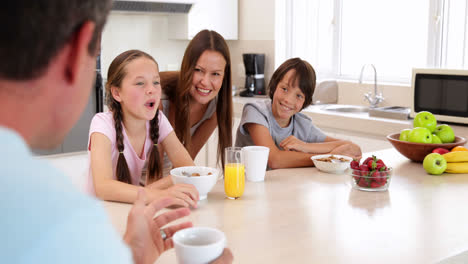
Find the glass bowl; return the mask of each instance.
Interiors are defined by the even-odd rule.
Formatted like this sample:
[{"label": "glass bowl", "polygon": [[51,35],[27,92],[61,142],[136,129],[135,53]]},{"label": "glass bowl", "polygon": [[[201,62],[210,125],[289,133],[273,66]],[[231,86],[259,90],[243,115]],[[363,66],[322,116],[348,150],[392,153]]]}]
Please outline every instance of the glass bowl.
[{"label": "glass bowl", "polygon": [[347,173],[350,178],[351,184],[354,189],[365,191],[386,191],[390,184],[391,178],[393,174],[393,169],[389,168],[384,171],[364,171],[348,168]]}]

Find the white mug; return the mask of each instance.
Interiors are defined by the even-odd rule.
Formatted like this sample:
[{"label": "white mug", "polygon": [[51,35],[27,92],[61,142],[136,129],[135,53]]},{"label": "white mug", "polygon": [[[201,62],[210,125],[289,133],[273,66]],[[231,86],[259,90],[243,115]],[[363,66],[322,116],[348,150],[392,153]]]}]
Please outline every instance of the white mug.
[{"label": "white mug", "polygon": [[176,256],[179,264],[206,264],[211,262],[218,258],[222,253],[226,245],[226,241],[225,234],[221,231],[217,229],[208,227],[193,227],[191,228],[183,229],[178,231],[173,235],[173,239]]},{"label": "white mug", "polygon": [[269,148],[264,146],[247,146],[242,148],[244,157],[245,171],[246,180],[254,182],[264,181],[266,171],[268,162]]}]

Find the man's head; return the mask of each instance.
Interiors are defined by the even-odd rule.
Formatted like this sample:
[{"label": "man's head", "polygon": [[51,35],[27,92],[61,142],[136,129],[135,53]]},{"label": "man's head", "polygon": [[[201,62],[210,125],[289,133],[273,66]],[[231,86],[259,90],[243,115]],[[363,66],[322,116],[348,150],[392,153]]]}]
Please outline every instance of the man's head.
[{"label": "man's head", "polygon": [[[28,142],[32,147],[47,148],[59,144],[65,135],[77,120],[87,102],[95,71],[95,58],[99,51],[101,33],[111,6],[111,0],[17,0],[5,2],[0,12],[0,49],[0,92],[1,104],[12,106],[11,101],[17,100],[17,104],[22,104],[23,113],[30,113],[30,128],[19,119],[16,124],[9,120],[4,111],[0,112],[0,125],[8,126],[18,131]],[[35,122],[39,118],[43,123]],[[33,107],[37,108],[36,112],[32,111]],[[45,137],[48,132],[50,137]]]}]

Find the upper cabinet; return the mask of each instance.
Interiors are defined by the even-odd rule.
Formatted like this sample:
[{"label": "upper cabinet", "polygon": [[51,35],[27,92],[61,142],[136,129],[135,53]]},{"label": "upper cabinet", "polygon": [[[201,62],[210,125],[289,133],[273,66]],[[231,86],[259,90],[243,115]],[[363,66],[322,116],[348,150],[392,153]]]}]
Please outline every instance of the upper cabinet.
[{"label": "upper cabinet", "polygon": [[227,40],[238,40],[238,0],[197,0],[192,6],[188,14],[173,14],[168,17],[168,35],[170,39],[184,39],[182,40],[192,39],[200,30],[207,29],[214,30],[220,34]]}]

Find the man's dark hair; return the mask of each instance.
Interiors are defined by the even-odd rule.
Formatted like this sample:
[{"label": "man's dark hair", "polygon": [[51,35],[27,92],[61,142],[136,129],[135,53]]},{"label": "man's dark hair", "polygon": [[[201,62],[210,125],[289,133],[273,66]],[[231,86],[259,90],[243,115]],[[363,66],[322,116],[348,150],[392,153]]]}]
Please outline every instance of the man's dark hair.
[{"label": "man's dark hair", "polygon": [[100,36],[108,13],[112,4],[111,0],[13,0],[3,2],[0,11],[0,78],[15,80],[27,80],[40,76],[57,53],[86,21],[93,21],[96,26],[93,36],[88,48],[90,54],[96,55],[100,40]]}]

